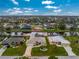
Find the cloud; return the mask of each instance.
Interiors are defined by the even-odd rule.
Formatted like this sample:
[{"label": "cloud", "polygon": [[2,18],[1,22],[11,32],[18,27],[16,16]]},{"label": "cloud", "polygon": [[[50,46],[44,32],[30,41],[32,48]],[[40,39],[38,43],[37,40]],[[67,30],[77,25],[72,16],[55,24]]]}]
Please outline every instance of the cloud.
[{"label": "cloud", "polygon": [[26,0],[24,1],[30,2],[30,0]]},{"label": "cloud", "polygon": [[38,12],[40,10],[34,10],[34,12]]},{"label": "cloud", "polygon": [[55,10],[52,12],[59,13],[63,10],[59,9],[56,9],[58,10]]},{"label": "cloud", "polygon": [[30,11],[34,9],[32,8],[24,8],[25,10],[29,10]]},{"label": "cloud", "polygon": [[54,4],[55,2],[50,1],[46,0],[48,1],[42,1],[42,4]]},{"label": "cloud", "polygon": [[59,8],[55,6],[46,5],[48,6],[45,6],[45,8],[51,9],[51,8],[55,9]]},{"label": "cloud", "polygon": [[19,14],[17,15],[22,14],[27,14],[27,13],[29,14],[40,11],[35,9],[29,8],[25,8],[21,9],[21,8],[14,7],[14,8],[11,9],[11,8],[3,12],[6,14],[12,15],[16,15]]},{"label": "cloud", "polygon": [[20,10],[16,10],[8,13],[12,15],[13,14],[22,14],[24,12]]},{"label": "cloud", "polygon": [[11,14],[11,15],[14,14],[20,14],[24,12],[19,8],[14,7],[14,8],[11,9],[11,8],[5,11],[4,13]]},{"label": "cloud", "polygon": [[15,0],[10,0],[16,5],[20,4]]}]

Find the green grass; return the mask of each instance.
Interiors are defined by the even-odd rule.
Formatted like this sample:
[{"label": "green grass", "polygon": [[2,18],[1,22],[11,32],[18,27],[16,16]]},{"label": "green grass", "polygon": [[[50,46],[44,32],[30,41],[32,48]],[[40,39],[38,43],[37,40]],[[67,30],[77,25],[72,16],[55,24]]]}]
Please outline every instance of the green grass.
[{"label": "green grass", "polygon": [[46,47],[48,50],[46,51],[45,52],[40,50],[40,47],[36,47],[32,49],[32,56],[52,56],[50,55],[55,56],[67,56],[67,54],[64,48],[62,47],[58,47],[54,45],[51,45]]},{"label": "green grass", "polygon": [[64,37],[71,42],[72,51],[77,55],[79,56],[79,43],[76,43],[77,40],[79,40],[79,37],[77,36],[67,36],[69,37]]},{"label": "green grass", "polygon": [[65,30],[53,29],[44,29],[41,31],[46,32],[69,32],[69,30]]},{"label": "green grass", "polygon": [[26,47],[26,45],[24,44],[22,45],[17,48],[8,48],[3,54],[3,56],[22,56],[24,54]]},{"label": "green grass", "polygon": [[48,37],[47,36],[45,37],[47,46],[51,45],[50,44],[48,40]]},{"label": "green grass", "polygon": [[0,48],[2,48],[2,45],[0,43]]},{"label": "green grass", "polygon": [[9,30],[0,30],[2,32],[31,32],[33,30],[31,29],[13,29]]}]

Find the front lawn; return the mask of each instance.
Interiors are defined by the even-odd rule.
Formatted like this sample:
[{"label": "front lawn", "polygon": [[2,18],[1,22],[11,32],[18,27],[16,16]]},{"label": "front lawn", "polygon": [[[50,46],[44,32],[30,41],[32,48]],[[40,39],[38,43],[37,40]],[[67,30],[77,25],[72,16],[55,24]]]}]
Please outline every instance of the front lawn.
[{"label": "front lawn", "polygon": [[7,48],[7,49],[3,54],[3,56],[22,56],[24,54],[26,47],[26,45],[24,44],[22,45],[18,46],[20,47],[14,48]]},{"label": "front lawn", "polygon": [[51,46],[47,46],[45,47],[49,50],[45,51],[41,51],[40,48],[41,47],[36,47],[32,49],[32,56],[52,56],[50,55],[57,56],[67,56],[67,54],[64,48],[62,47],[58,47],[54,45],[49,45]]},{"label": "front lawn", "polygon": [[67,36],[69,37],[64,37],[71,42],[72,51],[77,55],[79,56],[79,37],[77,36]]}]

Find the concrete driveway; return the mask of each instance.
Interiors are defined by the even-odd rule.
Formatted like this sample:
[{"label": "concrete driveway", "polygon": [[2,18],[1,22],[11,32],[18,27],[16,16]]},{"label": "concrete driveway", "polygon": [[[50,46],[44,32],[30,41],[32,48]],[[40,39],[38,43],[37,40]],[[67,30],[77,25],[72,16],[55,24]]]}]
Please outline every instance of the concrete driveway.
[{"label": "concrete driveway", "polygon": [[0,50],[0,56],[2,56],[2,55],[5,51],[7,48],[8,47],[3,46]]},{"label": "concrete driveway", "polygon": [[33,47],[31,46],[27,46],[25,53],[23,56],[30,57],[31,56],[31,52]]},{"label": "concrete driveway", "polygon": [[27,47],[23,56],[29,57],[30,55],[31,57],[31,51],[33,47],[33,44],[27,42],[29,42],[33,39],[31,38],[34,38],[36,33],[34,32],[33,31],[30,35],[30,39],[27,41],[26,42]]},{"label": "concrete driveway", "polygon": [[63,46],[66,51],[68,54],[68,56],[76,56],[73,52],[71,47],[69,46]]}]

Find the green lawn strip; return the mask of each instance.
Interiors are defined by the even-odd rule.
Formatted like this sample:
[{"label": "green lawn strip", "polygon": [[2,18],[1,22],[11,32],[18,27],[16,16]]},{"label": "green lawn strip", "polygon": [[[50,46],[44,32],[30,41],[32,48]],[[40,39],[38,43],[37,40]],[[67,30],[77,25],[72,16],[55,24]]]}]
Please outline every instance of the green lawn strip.
[{"label": "green lawn strip", "polygon": [[48,40],[48,37],[47,36],[45,37],[47,46],[51,45],[50,44]]},{"label": "green lawn strip", "polygon": [[79,42],[79,37],[77,36],[71,36],[67,37],[64,37],[71,42],[72,51],[77,55],[79,56],[79,43],[76,43],[77,39]]},{"label": "green lawn strip", "polygon": [[9,30],[0,30],[1,32],[5,32],[3,31],[8,32],[31,32],[33,30],[31,29],[11,29]]},{"label": "green lawn strip", "polygon": [[26,45],[24,44],[16,48],[7,48],[7,49],[3,54],[3,56],[22,56],[24,54],[26,47]]},{"label": "green lawn strip", "polygon": [[2,45],[0,43],[0,48],[2,48]]},{"label": "green lawn strip", "polygon": [[36,47],[32,49],[32,56],[52,56],[50,55],[55,56],[67,56],[67,54],[64,48],[62,47],[58,47],[54,45],[51,45],[46,47],[48,50],[46,51],[45,52],[40,50],[40,47]]},{"label": "green lawn strip", "polygon": [[41,31],[46,32],[69,32],[69,30],[61,30],[57,29],[59,30],[51,29],[44,29]]}]

